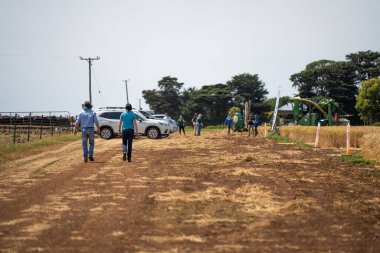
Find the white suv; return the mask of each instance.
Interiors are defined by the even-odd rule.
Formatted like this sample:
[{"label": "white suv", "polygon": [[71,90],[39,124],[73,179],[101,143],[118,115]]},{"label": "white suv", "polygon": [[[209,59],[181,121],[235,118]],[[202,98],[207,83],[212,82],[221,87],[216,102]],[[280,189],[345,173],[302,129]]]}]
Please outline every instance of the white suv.
[{"label": "white suv", "polygon": [[[99,107],[96,111],[99,124],[100,128],[100,136],[105,139],[109,139],[118,133],[118,127],[120,119],[120,115],[126,110],[122,107]],[[132,110],[135,114],[139,132],[139,136],[140,135],[146,136],[152,139],[156,139],[162,136],[166,136],[170,134],[170,129],[169,124],[160,120],[149,119],[136,110]]]}]

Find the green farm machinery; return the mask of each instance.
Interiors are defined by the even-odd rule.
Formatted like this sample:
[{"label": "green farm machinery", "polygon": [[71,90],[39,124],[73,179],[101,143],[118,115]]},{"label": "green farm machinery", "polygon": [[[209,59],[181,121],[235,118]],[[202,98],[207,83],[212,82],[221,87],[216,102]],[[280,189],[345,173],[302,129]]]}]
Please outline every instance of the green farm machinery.
[{"label": "green farm machinery", "polygon": [[344,118],[350,116],[344,113],[339,103],[336,102],[332,99],[326,97],[318,99],[307,99],[296,97],[291,99],[293,103],[293,115],[296,125],[312,126],[316,126],[319,122],[321,126],[327,125],[331,126],[336,125],[345,125],[350,121]]}]

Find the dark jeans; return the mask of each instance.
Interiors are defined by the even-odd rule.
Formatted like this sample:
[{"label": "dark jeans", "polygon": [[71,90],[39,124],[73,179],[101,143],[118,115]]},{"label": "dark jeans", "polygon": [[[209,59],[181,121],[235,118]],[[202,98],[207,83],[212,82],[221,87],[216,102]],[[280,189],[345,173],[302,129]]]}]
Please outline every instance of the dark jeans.
[{"label": "dark jeans", "polygon": [[128,158],[131,158],[132,150],[132,143],[134,136],[134,130],[132,129],[122,130],[122,145],[123,153],[127,153]]},{"label": "dark jeans", "polygon": [[[88,154],[91,158],[93,156],[94,150],[94,139],[95,137],[94,132],[94,128],[83,128],[81,129],[82,135],[82,145],[84,157],[86,160],[88,156]],[[88,148],[88,142],[89,144],[89,151]]]},{"label": "dark jeans", "polygon": [[184,126],[179,126],[179,132],[181,135],[181,128],[184,134],[185,134],[185,130]]}]

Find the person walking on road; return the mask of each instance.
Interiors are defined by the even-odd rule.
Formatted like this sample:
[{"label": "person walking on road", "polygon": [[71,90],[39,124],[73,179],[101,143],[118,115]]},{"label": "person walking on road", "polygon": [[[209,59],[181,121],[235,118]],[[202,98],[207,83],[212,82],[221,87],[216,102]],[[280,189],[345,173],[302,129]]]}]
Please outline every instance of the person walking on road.
[{"label": "person walking on road", "polygon": [[181,136],[181,130],[182,130],[184,135],[186,135],[185,132],[185,121],[182,116],[183,115],[180,115],[178,120],[177,123],[177,124],[179,128],[179,132]]},{"label": "person walking on road", "polygon": [[196,121],[196,135],[200,136],[201,129],[203,128],[203,117],[201,113],[200,113],[197,118]]},{"label": "person walking on road", "polygon": [[196,122],[198,115],[197,113],[194,113],[194,115],[192,119],[192,122],[194,130],[194,135],[198,135],[197,134]]},{"label": "person walking on road", "polygon": [[128,156],[128,162],[131,162],[132,148],[132,143],[134,136],[135,132],[136,134],[136,138],[138,138],[138,129],[136,121],[136,117],[134,113],[132,111],[132,105],[128,103],[127,105],[126,103],[126,112],[123,112],[120,117],[119,126],[119,136],[122,135],[122,143],[123,159],[125,162]]},{"label": "person walking on road", "polygon": [[228,127],[228,134],[230,137],[230,134],[233,122],[233,119],[229,114],[225,120],[224,125]]},{"label": "person walking on road", "polygon": [[[90,161],[94,161],[94,155],[93,157],[94,152],[95,140],[94,125],[96,125],[96,134],[100,134],[100,129],[96,114],[92,109],[92,105],[90,101],[85,101],[83,105],[83,111],[78,114],[74,131],[74,135],[76,135],[80,128],[82,135],[82,145],[84,158],[84,162]],[[89,150],[88,147],[88,142],[89,144]]]}]

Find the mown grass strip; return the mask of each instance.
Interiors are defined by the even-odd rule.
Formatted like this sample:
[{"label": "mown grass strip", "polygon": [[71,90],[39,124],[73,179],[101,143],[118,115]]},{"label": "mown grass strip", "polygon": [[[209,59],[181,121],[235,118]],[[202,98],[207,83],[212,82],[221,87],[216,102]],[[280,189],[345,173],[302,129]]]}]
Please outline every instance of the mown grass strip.
[{"label": "mown grass strip", "polygon": [[348,155],[343,155],[339,158],[340,160],[340,161],[352,163],[356,164],[371,165],[376,165],[376,162],[365,159],[363,156],[359,155],[354,155],[346,156]]},{"label": "mown grass strip", "polygon": [[0,162],[4,162],[12,160],[18,159],[26,155],[34,154],[47,148],[56,145],[62,144],[79,140],[81,137],[81,135],[76,135],[69,134],[65,135],[55,136],[49,138],[31,142],[27,143],[9,144],[0,144]]},{"label": "mown grass strip", "polygon": [[299,141],[293,140],[285,136],[278,135],[277,133],[272,133],[270,134],[269,134],[268,138],[278,143],[285,143],[294,144],[295,146],[306,147],[313,147],[313,146]]}]

